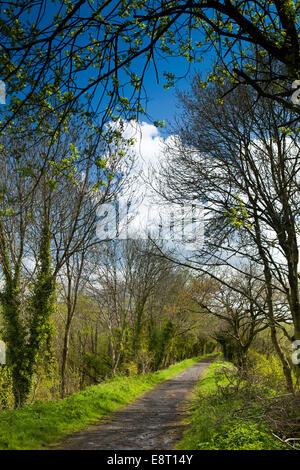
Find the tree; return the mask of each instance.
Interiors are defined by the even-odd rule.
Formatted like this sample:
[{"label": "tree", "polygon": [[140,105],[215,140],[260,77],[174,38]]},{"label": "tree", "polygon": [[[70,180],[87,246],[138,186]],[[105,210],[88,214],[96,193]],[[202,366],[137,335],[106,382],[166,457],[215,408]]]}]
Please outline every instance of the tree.
[{"label": "tree", "polygon": [[126,335],[128,327],[128,320],[131,303],[131,298],[128,289],[129,277],[126,262],[122,257],[122,249],[116,241],[106,242],[104,246],[95,247],[89,258],[89,266],[87,269],[88,285],[87,290],[96,303],[98,308],[97,314],[100,320],[101,328],[105,331],[108,336],[108,354],[110,359],[111,372],[114,376],[119,365],[126,341]]},{"label": "tree", "polygon": [[[51,318],[55,304],[57,276],[70,257],[87,249],[89,245],[100,241],[96,239],[97,208],[111,197],[113,191],[117,191],[120,184],[116,173],[122,169],[122,156],[114,154],[107,144],[99,144],[98,135],[92,141],[85,125],[77,122],[69,123],[69,134],[59,134],[52,142],[31,132],[30,122],[24,116],[20,120],[23,127],[28,126],[28,140],[21,145],[13,130],[2,137],[0,244],[0,261],[4,283],[1,295],[1,301],[5,323],[5,337],[7,344],[8,363],[12,370],[13,384],[16,406],[24,404],[30,392],[33,376],[39,361],[42,357],[48,365],[51,361]],[[110,169],[103,168],[102,159],[109,163]],[[119,147],[111,143],[115,151]]]},{"label": "tree", "polygon": [[[147,307],[151,297],[156,291],[159,284],[164,283],[166,278],[172,270],[171,264],[165,260],[160,260],[154,256],[151,246],[147,241],[130,239],[109,243],[104,247],[100,247],[94,251],[90,259],[92,275],[89,282],[90,286],[89,290],[99,306],[99,313],[102,319],[103,325],[108,332],[109,342],[109,354],[111,358],[112,373],[115,373],[123,354],[127,338],[127,348],[126,355],[137,363],[140,370],[144,370],[146,358],[144,353],[147,348],[144,343],[145,327],[147,320]],[[131,339],[128,341],[128,334]]]},{"label": "tree", "polygon": [[[204,202],[208,211],[205,244],[193,266],[199,270],[212,273],[213,267],[224,265],[246,275],[241,266],[241,261],[246,259],[257,265],[260,280],[264,280],[267,290],[267,307],[264,311],[271,329],[274,345],[282,363],[290,389],[292,389],[289,364],[278,343],[276,336],[277,321],[276,316],[276,292],[284,296],[286,300],[282,322],[292,321],[294,328],[293,337],[280,325],[290,341],[300,337],[299,323],[300,319],[298,281],[298,247],[297,242],[299,205],[298,192],[299,149],[297,136],[290,135],[285,128],[277,128],[281,118],[289,120],[289,111],[268,98],[258,101],[250,88],[245,86],[225,97],[223,105],[217,98],[229,88],[217,85],[203,92],[198,76],[192,87],[192,95],[181,94],[184,112],[177,130],[179,137],[169,146],[167,162],[163,167],[164,183],[160,190],[168,200],[178,202],[200,200]],[[290,313],[286,313],[286,304]]]},{"label": "tree", "polygon": [[[250,271],[247,276],[242,276],[234,272],[230,274],[228,272],[222,274],[222,280],[226,280],[227,286],[204,275],[200,276],[196,278],[190,289],[190,294],[194,302],[200,306],[203,312],[207,312],[210,316],[220,321],[212,327],[208,326],[211,331],[211,335],[221,344],[225,359],[235,362],[243,374],[247,372],[247,353],[257,334],[264,330],[268,327],[268,323],[264,313],[266,301],[265,286],[263,282],[252,276]],[[208,317],[207,322],[209,326],[211,320]],[[280,321],[280,314],[277,319]],[[233,286],[237,290],[232,290]]]},{"label": "tree", "polygon": [[[97,245],[108,241],[99,239],[96,228],[101,222],[98,216],[99,212],[104,204],[115,202],[121,190],[124,191],[129,181],[129,174],[132,162],[131,156],[127,152],[125,161],[122,155],[118,157],[114,155],[106,155],[106,164],[109,159],[109,170],[115,181],[107,181],[107,186],[101,185],[101,190],[93,194],[93,175],[91,175],[93,165],[86,172],[79,191],[80,198],[69,200],[68,207],[72,208],[69,215],[65,208],[65,203],[72,193],[72,188],[67,188],[62,206],[55,205],[55,219],[64,223],[58,223],[54,236],[55,244],[53,251],[53,257],[56,261],[56,271],[60,276],[60,281],[62,297],[67,303],[67,311],[64,335],[64,343],[61,367],[61,397],[65,395],[65,381],[71,326],[76,310],[78,296],[85,287],[87,280],[83,275],[85,265],[89,258],[90,252]],[[105,220],[101,223],[105,225]]]},{"label": "tree", "polygon": [[[291,83],[299,77],[299,68],[298,7],[294,1],[277,0],[262,4],[255,0],[238,2],[234,0],[170,1],[152,0],[121,1],[101,0],[93,2],[86,0],[71,1],[59,0],[50,4],[44,0],[30,1],[26,0],[21,3],[8,1],[1,5],[1,50],[0,73],[8,88],[8,93],[11,97],[10,110],[3,120],[3,127],[7,126],[24,106],[43,111],[37,118],[37,128],[41,127],[43,113],[55,114],[62,124],[69,113],[80,112],[84,114],[94,108],[100,111],[103,125],[114,113],[128,117],[136,116],[144,110],[141,104],[144,79],[152,65],[157,79],[162,75],[165,79],[165,88],[172,86],[175,76],[167,70],[160,72],[156,60],[159,54],[168,57],[179,55],[186,58],[189,63],[199,59],[211,48],[238,80],[250,84],[260,95],[269,96],[293,110],[298,118],[300,108],[290,103]],[[263,56],[271,78],[258,77],[255,62],[248,58],[248,48],[254,47],[258,58]],[[60,99],[54,107],[48,99],[54,94]],[[280,71],[273,68],[274,61],[280,64]],[[277,89],[268,87],[269,83],[277,85]]]}]

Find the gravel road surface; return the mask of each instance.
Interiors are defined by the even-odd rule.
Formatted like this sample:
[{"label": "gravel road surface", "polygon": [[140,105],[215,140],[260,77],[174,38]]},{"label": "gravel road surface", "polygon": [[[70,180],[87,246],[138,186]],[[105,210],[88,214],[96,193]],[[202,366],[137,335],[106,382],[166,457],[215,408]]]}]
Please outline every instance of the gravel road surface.
[{"label": "gravel road surface", "polygon": [[100,419],[98,424],[92,426],[85,430],[73,434],[65,440],[63,444],[55,448],[66,450],[142,450],[146,449],[171,450],[174,446],[176,441],[181,437],[184,427],[182,420],[186,415],[194,387],[202,373],[215,358],[210,356],[197,363],[170,379],[160,384],[154,389],[148,392],[133,403],[123,408],[109,417]]}]

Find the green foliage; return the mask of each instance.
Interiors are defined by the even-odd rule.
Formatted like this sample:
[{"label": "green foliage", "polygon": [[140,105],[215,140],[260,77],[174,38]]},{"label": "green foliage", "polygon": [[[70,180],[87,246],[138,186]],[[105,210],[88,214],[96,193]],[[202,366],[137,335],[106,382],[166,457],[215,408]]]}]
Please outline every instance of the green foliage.
[{"label": "green foliage", "polygon": [[49,370],[49,366],[46,362],[46,364],[42,364],[38,367],[36,372],[33,376],[32,380],[31,391],[28,402],[31,403],[37,400],[48,401],[59,398],[60,384],[60,379],[57,364],[53,364],[51,372]]},{"label": "green foliage", "polygon": [[14,401],[12,382],[12,378],[9,369],[6,365],[0,365],[0,410],[3,409],[12,408]]},{"label": "green foliage", "polygon": [[218,343],[220,344],[224,358],[226,361],[233,362],[236,366],[238,363],[238,345],[236,341],[228,331],[221,330],[215,334],[215,338]]},{"label": "green foliage", "polygon": [[[263,354],[259,353],[254,350],[249,350],[249,364],[250,370],[252,370],[258,378],[258,379],[264,383],[270,388],[277,391],[283,393],[286,391],[285,386],[285,378],[281,361],[278,358],[275,354],[271,356],[267,357]],[[293,377],[294,381],[294,384],[296,384],[296,377]]]},{"label": "green foliage", "polygon": [[89,378],[93,379],[94,382],[100,382],[103,377],[108,376],[111,371],[111,366],[108,355],[102,355],[96,354],[92,352],[86,352],[83,357],[83,362],[82,366]]},{"label": "green foliage", "polygon": [[156,370],[166,361],[171,350],[174,344],[175,326],[172,321],[167,321],[160,331],[152,324],[150,328],[149,344],[149,348],[154,354],[154,366]]},{"label": "green foliage", "polygon": [[225,211],[225,217],[228,222],[235,227],[239,229],[243,227],[252,228],[253,226],[249,221],[249,216],[248,211],[247,211],[243,202],[239,196],[235,196],[236,203],[235,206],[234,206],[229,209]]},{"label": "green foliage", "polygon": [[125,374],[129,376],[133,376],[138,374],[138,364],[134,361],[129,361],[127,362],[123,362],[120,371],[121,373],[125,372]]},{"label": "green foliage", "polygon": [[279,442],[275,440],[273,436],[269,433],[260,429],[257,425],[250,423],[237,423],[227,427],[222,432],[214,433],[209,441],[201,443],[199,443],[197,449],[221,450],[270,450],[282,449],[287,448]]}]

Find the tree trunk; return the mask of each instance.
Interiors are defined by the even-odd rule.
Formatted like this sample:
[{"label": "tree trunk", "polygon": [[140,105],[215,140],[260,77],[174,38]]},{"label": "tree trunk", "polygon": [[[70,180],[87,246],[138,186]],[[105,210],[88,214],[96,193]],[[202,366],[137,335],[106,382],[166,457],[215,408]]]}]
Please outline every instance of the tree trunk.
[{"label": "tree trunk", "polygon": [[277,335],[275,326],[271,324],[270,328],[271,332],[271,339],[278,356],[282,364],[284,374],[286,381],[287,390],[291,393],[294,394],[294,389],[291,369],[289,364],[285,357],[284,353],[281,349],[277,339]]},{"label": "tree trunk", "polygon": [[261,258],[264,264],[264,274],[267,292],[267,296],[268,320],[271,332],[271,339],[274,346],[276,352],[282,364],[283,370],[285,376],[287,389],[290,393],[294,394],[294,390],[292,378],[291,369],[277,340],[276,327],[274,319],[273,299],[272,276],[268,260],[265,253],[262,242],[259,221],[257,214],[256,209],[254,210],[255,218],[255,228],[257,239],[257,244]]},{"label": "tree trunk", "polygon": [[69,348],[70,332],[71,323],[68,318],[67,321],[64,336],[64,342],[62,355],[61,376],[61,393],[60,391],[61,398],[64,398],[66,390],[66,372],[68,357]]}]

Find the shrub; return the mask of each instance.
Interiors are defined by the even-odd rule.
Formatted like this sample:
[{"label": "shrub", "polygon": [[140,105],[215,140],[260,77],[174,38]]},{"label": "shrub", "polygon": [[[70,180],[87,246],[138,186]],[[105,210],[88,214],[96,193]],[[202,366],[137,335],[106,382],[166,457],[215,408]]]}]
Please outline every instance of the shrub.
[{"label": "shrub", "polygon": [[[244,375],[240,377],[237,369],[231,364],[217,361],[209,367],[199,383],[193,405],[192,413],[188,419],[188,427],[182,440],[176,448],[188,450],[268,450],[287,449],[289,444],[284,443],[285,435],[283,426],[278,434],[279,440],[271,433],[276,431],[276,425],[279,421],[278,417],[282,414],[282,406],[275,399],[275,392],[267,387],[253,375],[246,379]],[[298,434],[294,432],[299,422],[298,417],[294,416],[292,430],[290,427],[288,437],[297,438]],[[290,407],[291,412],[287,413],[289,419],[284,420],[285,424],[291,423],[292,411],[297,411],[297,405],[295,401]],[[269,371],[264,362],[261,367],[264,372]],[[276,416],[273,411],[276,406],[278,410]]]},{"label": "shrub", "polygon": [[209,441],[199,443],[197,449],[222,450],[267,450],[271,449],[273,450],[286,448],[280,441],[276,441],[271,434],[259,428],[256,424],[246,423],[240,423],[226,426],[222,432],[218,433],[214,433]]},{"label": "shrub", "polygon": [[275,355],[267,357],[264,355],[250,349],[249,356],[249,365],[250,369],[255,376],[259,380],[266,386],[275,391],[284,393],[286,390],[286,383],[284,374],[281,362]]},{"label": "shrub", "polygon": [[8,367],[4,365],[0,365],[0,409],[5,409],[12,408],[14,403],[14,400],[12,386],[12,379],[11,374]]},{"label": "shrub", "polygon": [[129,361],[127,362],[122,364],[121,371],[121,373],[125,373],[126,375],[133,376],[138,374],[138,364],[133,361]]}]

